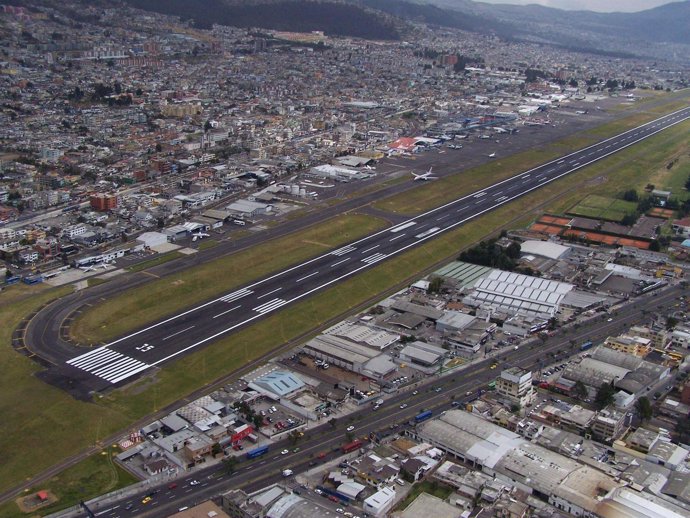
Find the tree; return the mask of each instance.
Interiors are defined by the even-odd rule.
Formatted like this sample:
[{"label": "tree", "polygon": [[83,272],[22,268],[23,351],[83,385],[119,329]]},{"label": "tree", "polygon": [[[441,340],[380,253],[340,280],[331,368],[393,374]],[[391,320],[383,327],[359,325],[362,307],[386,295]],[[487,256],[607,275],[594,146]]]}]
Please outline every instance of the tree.
[{"label": "tree", "polygon": [[666,329],[668,330],[672,330],[676,327],[678,323],[678,319],[672,316],[668,316],[666,320]]},{"label": "tree", "polygon": [[218,455],[222,452],[222,448],[219,443],[215,442],[212,446],[211,454],[214,456]]},{"label": "tree", "polygon": [[595,399],[595,405],[598,409],[602,409],[612,403],[614,398],[615,390],[612,384],[608,383],[602,383],[600,387],[597,392]]},{"label": "tree", "polygon": [[225,470],[228,474],[233,474],[235,471],[238,461],[236,457],[232,456],[231,456],[224,460],[223,461],[223,466]]},{"label": "tree", "polygon": [[629,189],[624,192],[622,197],[624,201],[629,201],[636,202],[640,199],[639,198],[637,191],[634,189]]},{"label": "tree", "polygon": [[649,249],[651,251],[658,252],[661,250],[661,246],[658,240],[653,240],[650,242]]},{"label": "tree", "polygon": [[637,400],[636,405],[636,409],[639,416],[642,421],[649,421],[653,415],[652,406],[648,398],[643,396]]},{"label": "tree", "polygon": [[428,293],[432,294],[433,293],[440,293],[443,282],[443,280],[441,277],[437,276],[432,276],[431,280],[430,281],[428,289]]},{"label": "tree", "polygon": [[346,432],[345,436],[348,443],[352,442],[354,439],[354,434],[351,432]]},{"label": "tree", "polygon": [[335,428],[337,424],[337,420],[335,418],[331,418],[328,422],[329,425],[333,428]]},{"label": "tree", "polygon": [[581,400],[586,398],[588,394],[588,392],[587,388],[584,383],[580,380],[578,380],[573,387],[573,393],[575,397]]}]

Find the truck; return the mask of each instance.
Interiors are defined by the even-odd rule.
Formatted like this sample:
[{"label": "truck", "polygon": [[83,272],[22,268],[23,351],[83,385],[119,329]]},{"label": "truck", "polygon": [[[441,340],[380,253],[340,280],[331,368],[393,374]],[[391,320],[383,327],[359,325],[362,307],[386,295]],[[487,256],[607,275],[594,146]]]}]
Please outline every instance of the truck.
[{"label": "truck", "polygon": [[246,458],[249,459],[253,459],[263,455],[268,452],[268,446],[262,446],[251,450],[246,453]]},{"label": "truck", "polygon": [[425,411],[417,415],[416,415],[414,419],[416,423],[419,423],[431,418],[433,413],[429,410],[430,411]]},{"label": "truck", "polygon": [[584,351],[591,348],[593,346],[593,342],[590,340],[587,341],[580,345],[580,351]]},{"label": "truck", "polygon": [[356,450],[360,448],[363,444],[363,442],[359,439],[355,439],[355,440],[342,446],[341,449],[342,453],[346,454]]}]

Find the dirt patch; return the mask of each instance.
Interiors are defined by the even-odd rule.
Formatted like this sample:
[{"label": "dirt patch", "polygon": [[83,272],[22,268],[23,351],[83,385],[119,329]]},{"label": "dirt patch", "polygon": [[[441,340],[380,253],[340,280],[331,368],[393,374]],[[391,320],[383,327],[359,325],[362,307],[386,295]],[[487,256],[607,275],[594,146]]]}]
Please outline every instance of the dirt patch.
[{"label": "dirt patch", "polygon": [[41,490],[32,494],[18,498],[15,501],[21,512],[26,514],[31,513],[48,506],[58,501],[58,498],[51,492],[47,490]]}]

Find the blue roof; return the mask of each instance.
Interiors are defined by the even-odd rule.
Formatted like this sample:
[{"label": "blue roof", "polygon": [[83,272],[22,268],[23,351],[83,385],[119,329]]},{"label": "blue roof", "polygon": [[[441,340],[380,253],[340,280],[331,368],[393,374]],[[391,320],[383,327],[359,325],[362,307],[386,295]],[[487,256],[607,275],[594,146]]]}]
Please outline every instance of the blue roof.
[{"label": "blue roof", "polygon": [[685,239],[681,244],[681,246],[685,247],[690,248],[690,239]]},{"label": "blue roof", "polygon": [[303,381],[295,375],[289,372],[283,371],[274,371],[254,381],[253,384],[273,393],[279,396],[284,396],[302,388],[305,385]]}]

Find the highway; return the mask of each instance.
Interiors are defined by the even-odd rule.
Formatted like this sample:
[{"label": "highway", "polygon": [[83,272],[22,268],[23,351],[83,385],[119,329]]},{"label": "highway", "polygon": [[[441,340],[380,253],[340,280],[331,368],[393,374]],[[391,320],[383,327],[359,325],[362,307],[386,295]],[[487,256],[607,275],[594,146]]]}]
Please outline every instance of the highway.
[{"label": "highway", "polygon": [[[298,444],[300,452],[279,455],[283,447],[292,450],[294,446],[285,441],[272,445],[265,456],[249,461],[241,456],[233,474],[229,475],[218,465],[203,468],[176,480],[177,487],[169,490],[168,483],[132,494],[118,501],[93,501],[88,504],[96,515],[111,518],[135,516],[148,517],[167,516],[181,507],[193,505],[233,488],[242,488],[250,493],[282,479],[281,471],[287,467],[298,473],[317,466],[309,466],[311,462],[325,463],[338,457],[337,447],[346,442],[346,427],[353,423],[357,437],[367,436],[370,432],[398,433],[403,431],[406,423],[423,410],[433,409],[435,416],[441,411],[452,408],[452,401],[464,402],[475,397],[478,389],[485,388],[488,382],[496,377],[502,368],[513,366],[536,370],[551,353],[560,354],[559,364],[565,357],[578,353],[580,344],[588,340],[599,342],[611,335],[640,322],[646,312],[663,311],[665,306],[670,307],[685,290],[680,286],[674,286],[657,293],[643,296],[617,310],[610,323],[605,313],[578,325],[563,329],[546,341],[521,346],[515,351],[512,346],[504,348],[498,355],[502,358],[497,370],[489,368],[494,359],[486,358],[467,367],[440,377],[434,376],[417,386],[419,394],[413,395],[411,387],[389,398],[377,412],[366,406],[355,413],[339,419],[335,427],[325,424],[309,430]],[[159,489],[147,504],[140,503],[148,494]],[[325,459],[316,459],[320,452],[327,452]],[[85,516],[85,514],[71,513],[64,516]],[[402,403],[407,403],[406,409],[399,408]],[[668,380],[660,380],[661,385],[667,384]],[[197,485],[191,485],[191,481],[199,481]]]},{"label": "highway", "polygon": [[282,308],[299,301],[409,249],[419,246],[441,234],[462,225],[483,214],[654,135],[672,126],[690,118],[690,108],[685,108],[517,175],[413,218],[285,270],[185,311],[177,315],[85,353],[65,358],[59,373],[67,378],[69,386],[79,386],[91,391],[99,391],[131,381],[148,370],[209,344],[221,337],[250,324]]}]

